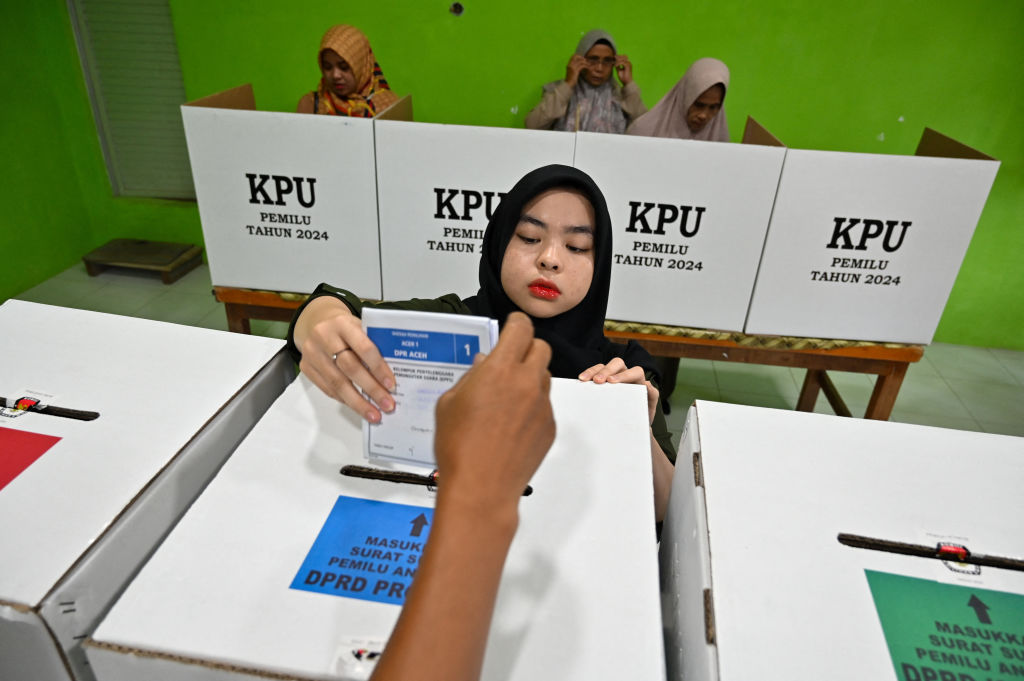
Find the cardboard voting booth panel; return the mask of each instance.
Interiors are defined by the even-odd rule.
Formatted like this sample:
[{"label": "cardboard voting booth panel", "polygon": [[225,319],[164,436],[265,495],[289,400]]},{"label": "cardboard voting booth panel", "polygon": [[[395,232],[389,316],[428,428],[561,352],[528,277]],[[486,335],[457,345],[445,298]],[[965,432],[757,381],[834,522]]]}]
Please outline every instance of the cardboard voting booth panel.
[{"label": "cardboard voting booth panel", "polygon": [[80,645],[136,570],[293,375],[279,341],[11,300],[0,306],[0,395],[7,406],[0,414],[0,679],[91,680]]},{"label": "cardboard voting booth panel", "polygon": [[[359,421],[300,376],[262,419],[122,597],[87,644],[90,660],[101,681],[147,678],[224,680],[245,678],[344,679],[356,640],[386,640],[396,619],[432,521],[433,494],[423,487],[340,476],[340,466],[363,462]],[[520,525],[505,566],[484,664],[483,679],[664,679],[648,434],[643,390],[638,386],[600,386],[556,379],[551,386],[558,438],[531,483],[535,491],[520,503]]]},{"label": "cardboard voting booth panel", "polygon": [[[402,300],[417,297],[434,297],[453,292],[465,298],[478,290],[478,269],[483,231],[503,195],[526,173],[540,166],[556,163],[572,166],[575,135],[559,132],[385,121],[375,122],[383,297],[388,300]],[[346,280],[338,282],[363,297],[371,296]]]},{"label": "cardboard voting booth panel", "polygon": [[908,157],[798,150],[787,152],[745,332],[752,333],[915,343],[930,343],[999,166],[997,161],[942,158]]},{"label": "cardboard voting booth panel", "polygon": [[660,556],[668,677],[691,681],[804,680],[992,681],[1019,678],[1024,668],[1024,572],[852,546],[838,541],[840,533],[934,549],[940,542],[951,546],[951,556],[962,546],[976,554],[1024,559],[1024,532],[1020,490],[1024,477],[1024,438],[1020,438],[698,401],[689,413],[661,543]]},{"label": "cardboard voting booth panel", "polygon": [[[379,249],[374,175],[373,120],[367,119],[215,108],[210,104],[224,104],[222,97],[181,108],[213,285],[281,291],[310,292],[322,281],[343,278],[352,287],[371,298],[380,294]],[[227,105],[245,106],[233,101]]]},{"label": "cardboard voting booth panel", "polygon": [[607,316],[612,319],[741,331],[748,308],[785,150],[771,147],[585,133],[578,133],[575,165],[592,176],[607,198],[614,231],[613,274]]}]

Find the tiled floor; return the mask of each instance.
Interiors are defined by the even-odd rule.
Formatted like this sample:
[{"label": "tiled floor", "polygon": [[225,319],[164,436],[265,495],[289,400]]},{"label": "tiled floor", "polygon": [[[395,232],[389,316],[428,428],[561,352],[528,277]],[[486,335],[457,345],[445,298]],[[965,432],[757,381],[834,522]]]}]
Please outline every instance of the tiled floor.
[{"label": "tiled floor", "polygon": [[[1024,352],[943,344],[929,345],[922,360],[910,366],[890,420],[958,429],[1024,436]],[[172,285],[164,285],[156,275],[125,270],[110,270],[91,278],[80,264],[19,295],[18,299],[226,330],[226,320],[223,305],[213,300],[208,266],[203,265]],[[787,409],[794,408],[804,372],[789,368],[683,359],[669,417],[670,428],[678,434],[683,424],[687,405],[695,398]],[[855,416],[864,412],[873,387],[873,376],[831,371],[830,376]],[[252,321],[253,334],[283,338],[288,327],[284,322]],[[815,411],[831,414],[828,402],[820,395]]]}]

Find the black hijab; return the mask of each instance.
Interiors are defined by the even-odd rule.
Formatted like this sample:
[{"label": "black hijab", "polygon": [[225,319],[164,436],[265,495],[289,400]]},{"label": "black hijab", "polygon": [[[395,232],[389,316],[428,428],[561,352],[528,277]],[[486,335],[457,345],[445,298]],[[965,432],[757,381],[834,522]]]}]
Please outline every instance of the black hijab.
[{"label": "black hijab", "polygon": [[611,221],[603,194],[591,178],[578,169],[562,165],[549,165],[532,171],[523,177],[502,199],[489,222],[483,240],[479,274],[480,289],[476,295],[464,301],[474,314],[498,319],[503,325],[509,313],[519,309],[506,294],[501,283],[501,268],[505,251],[514,233],[526,204],[542,192],[556,188],[566,188],[581,192],[593,207],[595,218],[594,272],[590,288],[583,300],[572,309],[552,318],[532,318],[536,335],[549,343],[553,351],[549,369],[554,377],[575,378],[584,370],[597,364],[605,364],[615,357],[622,357],[628,367],[640,365],[648,372],[656,372],[651,356],[635,342],[624,345],[614,343],[605,338],[603,330],[609,292],[612,260],[612,236]]}]

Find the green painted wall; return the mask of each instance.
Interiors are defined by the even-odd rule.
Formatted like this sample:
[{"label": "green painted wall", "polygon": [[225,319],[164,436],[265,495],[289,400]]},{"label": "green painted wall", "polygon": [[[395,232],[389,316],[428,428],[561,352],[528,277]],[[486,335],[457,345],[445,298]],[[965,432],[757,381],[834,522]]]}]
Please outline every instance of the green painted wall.
[{"label": "green painted wall", "polygon": [[413,93],[417,121],[518,127],[538,98],[541,84],[564,76],[564,67],[580,35],[593,26],[608,29],[633,61],[635,77],[650,107],[673,85],[696,57],[717,56],[731,66],[732,85],[726,104],[733,140],[739,140],[746,115],[753,115],[791,147],[911,155],[926,124],[1004,161],[936,335],[938,341],[1024,349],[1024,268],[1017,263],[1024,252],[1024,229],[1018,214],[1024,206],[1024,90],[1017,84],[1024,72],[1024,1],[1000,0],[965,5],[954,1],[863,0],[855,3],[813,0],[681,3],[674,0],[551,2],[544,0],[464,0],[465,13],[458,18],[447,11],[448,2],[347,3],[342,6],[299,0],[286,8],[200,0],[171,0],[188,96],[196,97],[252,81],[259,109],[292,110],[300,95],[317,82],[316,52],[323,29],[334,23],[355,23],[368,34],[386,76],[398,93]]},{"label": "green painted wall", "polygon": [[202,236],[195,202],[114,198],[102,157],[65,0],[40,0],[26,3],[3,3],[0,12],[0,88],[4,95],[0,115],[0,157],[4,164],[0,193],[0,301],[5,300],[71,266],[87,252],[113,238],[124,237],[201,242]]},{"label": "green painted wall", "polygon": [[[652,106],[696,57],[717,56],[729,64],[734,77],[726,106],[734,140],[739,138],[746,115],[753,115],[792,147],[892,154],[911,154],[926,124],[1004,161],[936,336],[937,341],[1024,349],[1024,268],[1018,263],[1024,249],[1020,212],[1024,205],[1024,90],[1018,85],[1024,69],[1024,1],[984,0],[968,5],[948,0],[925,3],[895,0],[826,3],[815,0],[680,3],[673,0],[563,2],[536,0],[465,0],[461,18],[448,13],[448,3],[414,0],[354,3],[170,0],[189,99],[252,81],[259,109],[289,110],[318,77],[314,55],[324,28],[335,23],[353,23],[365,29],[396,92],[414,94],[417,121],[519,127],[544,82],[561,77],[577,38],[597,25],[612,32],[631,59],[647,104]],[[63,1],[43,1],[0,10],[0,53],[6,58],[2,84],[9,100],[0,137],[0,154],[19,163],[15,177],[0,192],[5,208],[0,226],[0,299],[62,270],[91,247],[117,235],[195,241],[201,238],[194,204],[111,198]]]}]

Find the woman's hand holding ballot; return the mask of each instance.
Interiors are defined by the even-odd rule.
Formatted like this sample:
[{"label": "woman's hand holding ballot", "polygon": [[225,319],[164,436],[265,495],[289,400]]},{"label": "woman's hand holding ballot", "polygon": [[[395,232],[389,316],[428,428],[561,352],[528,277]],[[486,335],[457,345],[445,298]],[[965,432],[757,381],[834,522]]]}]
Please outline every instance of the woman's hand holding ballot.
[{"label": "woman's hand holding ballot", "polygon": [[[303,355],[299,367],[321,391],[343,403],[372,424],[381,420],[381,412],[391,412],[396,404],[389,392],[395,388],[395,377],[375,345],[364,332],[361,320],[353,314],[343,302],[328,295],[311,301],[295,324],[294,341]],[[360,391],[365,391],[373,402],[367,401]]]}]

